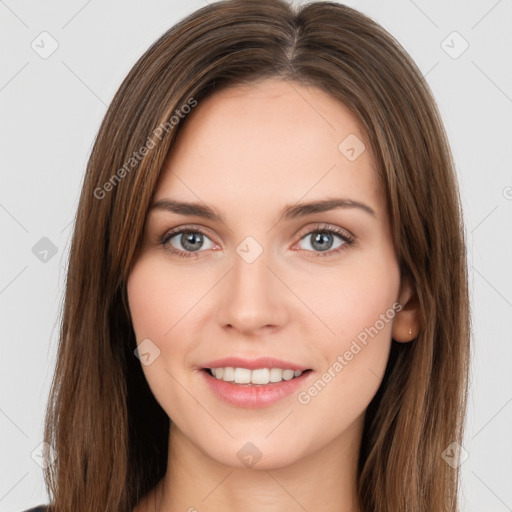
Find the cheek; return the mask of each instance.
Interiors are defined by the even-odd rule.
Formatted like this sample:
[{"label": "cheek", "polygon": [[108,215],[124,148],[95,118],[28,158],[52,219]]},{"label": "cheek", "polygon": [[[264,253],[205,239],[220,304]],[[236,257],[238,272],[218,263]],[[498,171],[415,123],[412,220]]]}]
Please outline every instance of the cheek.
[{"label": "cheek", "polygon": [[[151,354],[151,363],[146,365],[141,357],[142,368],[150,385],[154,380],[165,377],[165,369],[168,365],[166,360],[169,356],[168,343],[173,333],[173,326],[179,321],[180,309],[176,297],[180,296],[180,301],[184,298],[176,292],[177,284],[175,279],[171,273],[162,271],[161,264],[148,257],[143,257],[134,265],[127,282],[127,293],[132,322],[137,344]],[[172,354],[178,360],[179,346],[173,346]]]},{"label": "cheek", "polygon": [[134,266],[127,282],[127,292],[134,330],[138,342],[146,338],[154,339],[157,344],[162,345],[170,338],[172,332],[181,326],[180,322],[185,319],[187,313],[204,293],[204,286],[199,285],[186,278],[180,269],[174,269],[164,261],[158,258],[146,256],[141,258]]},{"label": "cheek", "polygon": [[138,343],[147,338],[153,339],[158,337],[164,327],[162,324],[162,306],[167,300],[163,293],[163,288],[157,277],[156,269],[141,262],[135,265],[129,277],[127,284],[127,288],[128,300],[134,329]]},{"label": "cheek", "polygon": [[[175,371],[170,362],[171,358],[175,365],[180,365],[184,364],[185,347],[180,347],[179,343],[173,343],[171,350],[168,342],[175,333],[172,329],[184,314],[183,310],[183,295],[176,292],[177,285],[176,277],[168,268],[166,273],[160,263],[153,258],[143,257],[134,265],[127,282],[127,292],[133,327],[137,344],[142,355],[140,359],[142,371],[155,398],[170,417],[173,410],[172,404],[179,404],[182,397],[174,379]],[[148,359],[144,359],[144,353],[149,354]]]},{"label": "cheek", "polygon": [[364,411],[378,389],[386,367],[391,345],[392,327],[396,312],[396,299],[399,291],[400,277],[398,265],[392,253],[381,248],[372,258],[372,253],[356,259],[316,281],[315,290],[322,290],[309,295],[311,305],[328,329],[323,329],[323,336],[316,336],[315,349],[320,352],[323,365],[313,386],[305,390],[298,400],[314,418],[317,414],[328,414],[338,425],[349,418],[355,418]]},{"label": "cheek", "polygon": [[[296,294],[301,297],[317,318],[316,322],[311,321],[311,326],[318,326],[323,337],[327,342],[325,352],[332,355],[332,348],[342,349],[346,343],[374,325],[394,304],[398,295],[400,283],[400,274],[398,264],[391,249],[386,246],[378,246],[373,250],[353,252],[337,266],[314,273],[311,277],[302,277],[295,288]],[[391,321],[384,326],[379,322],[379,329],[390,335],[391,329]]]},{"label": "cheek", "polygon": [[174,373],[186,367],[190,367],[190,355],[196,348],[200,322],[199,317],[203,303],[201,299],[215,283],[200,279],[192,279],[183,268],[174,267],[161,257],[150,254],[141,257],[134,266],[127,281],[127,293],[132,322],[137,344],[150,339],[159,355],[151,365],[142,365],[148,381],[155,378],[154,375],[163,373],[172,379],[166,371]]}]

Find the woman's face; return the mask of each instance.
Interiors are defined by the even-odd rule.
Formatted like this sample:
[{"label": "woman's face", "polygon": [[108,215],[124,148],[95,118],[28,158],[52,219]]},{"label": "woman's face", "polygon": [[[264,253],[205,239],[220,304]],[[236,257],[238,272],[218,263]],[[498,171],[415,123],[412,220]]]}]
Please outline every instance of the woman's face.
[{"label": "woman's face", "polygon": [[[147,219],[143,247],[128,279],[128,297],[136,339],[140,346],[142,368],[152,392],[183,437],[204,455],[220,463],[241,468],[256,463],[258,468],[282,467],[341,440],[356,439],[362,427],[365,411],[381,382],[389,354],[394,319],[401,299],[399,267],[394,253],[383,191],[379,187],[369,144],[350,110],[319,89],[277,80],[266,80],[249,87],[229,88],[199,103],[186,121],[161,176],[153,200],[164,206],[151,209]],[[259,386],[229,382],[234,373],[224,369],[225,383],[206,373],[209,362],[235,356],[252,362],[260,357],[280,359],[282,363],[255,363],[260,372],[249,372],[243,361],[215,363],[219,367],[239,367],[237,378],[280,379],[280,367],[310,369],[296,379]],[[165,202],[191,203],[217,213],[222,220],[199,214],[199,208],[165,208]],[[343,199],[345,206],[329,208],[300,206]]]}]

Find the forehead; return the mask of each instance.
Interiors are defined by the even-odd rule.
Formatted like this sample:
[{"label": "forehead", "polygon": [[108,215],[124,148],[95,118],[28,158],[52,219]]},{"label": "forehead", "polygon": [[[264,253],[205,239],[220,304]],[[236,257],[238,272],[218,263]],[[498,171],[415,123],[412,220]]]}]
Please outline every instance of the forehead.
[{"label": "forehead", "polygon": [[[188,201],[205,201],[223,211],[233,207],[237,215],[245,213],[253,215],[259,209],[279,209],[280,205],[296,201],[341,196],[372,203],[376,210],[382,209],[382,194],[379,188],[373,160],[366,136],[355,117],[346,106],[317,87],[300,85],[294,82],[272,79],[245,86],[238,86],[220,91],[200,102],[189,115],[175,141],[161,175],[154,197],[155,201],[169,196]],[[346,150],[355,147],[357,158]]]}]

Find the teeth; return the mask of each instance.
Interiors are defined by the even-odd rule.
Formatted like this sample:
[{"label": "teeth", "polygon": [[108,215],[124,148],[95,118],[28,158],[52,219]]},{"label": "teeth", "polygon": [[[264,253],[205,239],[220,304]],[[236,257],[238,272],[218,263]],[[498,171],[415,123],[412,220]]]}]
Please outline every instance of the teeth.
[{"label": "teeth", "polygon": [[212,369],[212,372],[216,378],[221,379],[223,378],[224,370],[224,368],[219,368],[215,369]]},{"label": "teeth", "polygon": [[215,375],[217,378],[222,379],[225,381],[230,382],[234,381],[235,376],[233,367],[230,367],[226,368],[220,368],[216,370],[221,372],[220,376],[216,374]]},{"label": "teeth", "polygon": [[264,385],[270,383],[280,382],[283,380],[289,380],[302,374],[302,371],[298,370],[292,370],[288,369],[284,370],[276,368],[269,369],[265,368],[252,370],[243,368],[224,367],[226,368],[211,368],[211,372],[215,378],[229,382],[233,382],[239,384],[255,384]]},{"label": "teeth", "polygon": [[280,382],[282,379],[283,381],[283,370],[275,368],[271,368],[269,374],[270,372],[270,382]]},{"label": "teeth", "polygon": [[294,378],[294,371],[292,370],[286,369],[288,370],[283,370],[283,371],[282,375],[284,380],[289,380],[293,378]]},{"label": "teeth", "polygon": [[[268,384],[270,380],[270,370],[265,368],[266,369],[256,369],[251,371],[247,370],[250,374],[250,380],[252,384]],[[236,378],[234,382],[237,382]]]},{"label": "teeth", "polygon": [[243,368],[235,368],[234,371],[234,382],[236,383],[243,384],[247,384],[251,382],[251,370],[250,370]]}]

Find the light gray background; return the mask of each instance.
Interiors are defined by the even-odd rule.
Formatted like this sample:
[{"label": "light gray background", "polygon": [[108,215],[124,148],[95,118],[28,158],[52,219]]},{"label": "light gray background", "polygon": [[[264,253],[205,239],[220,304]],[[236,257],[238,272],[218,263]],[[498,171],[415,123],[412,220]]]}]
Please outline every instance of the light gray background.
[{"label": "light gray background", "polygon": [[[0,0],[0,99],[1,159],[0,220],[2,231],[2,263],[0,275],[1,335],[0,370],[0,512],[15,512],[47,501],[40,467],[36,462],[42,435],[43,415],[55,359],[59,315],[71,233],[85,166],[96,133],[107,106],[125,75],[147,47],[176,21],[205,4],[205,0],[185,1],[58,0],[51,2]],[[467,435],[463,446],[469,456],[462,466],[464,511],[504,512],[512,510],[512,368],[512,294],[512,144],[511,133],[512,97],[512,0],[458,1],[395,0],[389,1],[363,0],[346,2],[377,20],[400,41],[421,68],[438,101],[455,157],[465,213],[473,313],[474,344]],[[45,236],[56,246],[57,253],[42,262],[31,249]],[[44,60],[30,45],[51,49],[51,39],[39,35],[46,30],[58,43],[57,51]],[[466,40],[470,47],[460,55]]]}]

